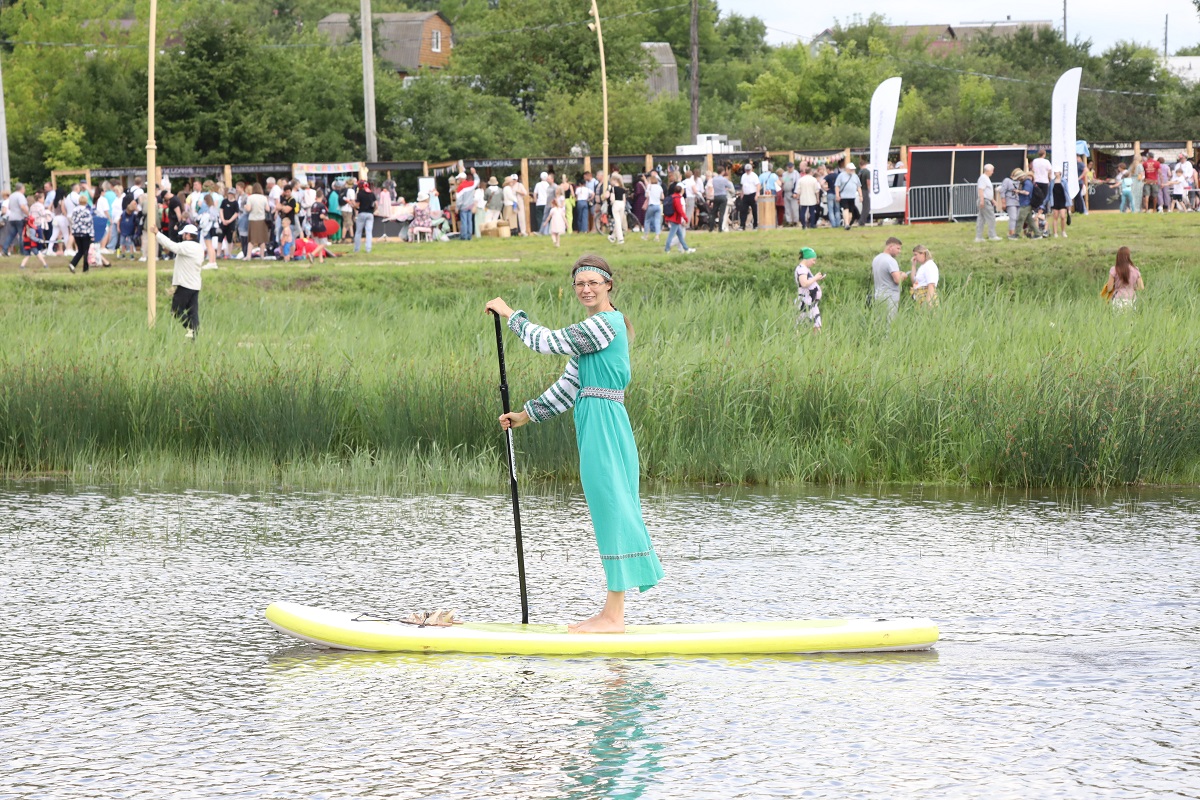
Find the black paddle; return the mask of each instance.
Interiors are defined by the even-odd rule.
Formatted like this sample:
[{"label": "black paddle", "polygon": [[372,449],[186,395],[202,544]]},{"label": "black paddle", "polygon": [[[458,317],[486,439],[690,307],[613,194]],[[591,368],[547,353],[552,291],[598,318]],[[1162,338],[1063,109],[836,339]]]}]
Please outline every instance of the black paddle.
[{"label": "black paddle", "polygon": [[[512,428],[506,429],[506,439],[515,531],[518,574],[521,598],[522,624],[528,624],[529,620],[526,582],[518,491],[515,462],[515,453]],[[503,411],[506,414],[510,412],[510,401],[506,375],[503,339],[503,328],[499,314],[492,312],[494,317],[500,377],[500,389]]]}]

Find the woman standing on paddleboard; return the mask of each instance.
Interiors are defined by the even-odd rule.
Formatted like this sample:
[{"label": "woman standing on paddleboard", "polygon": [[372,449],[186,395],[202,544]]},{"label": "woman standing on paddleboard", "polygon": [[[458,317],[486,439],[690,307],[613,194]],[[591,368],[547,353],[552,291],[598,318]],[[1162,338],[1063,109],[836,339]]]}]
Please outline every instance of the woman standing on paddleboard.
[{"label": "woman standing on paddleboard", "polygon": [[654,587],[664,574],[642,517],[639,493],[639,457],[624,403],[624,390],[631,377],[629,346],[634,331],[626,318],[612,306],[613,270],[599,255],[584,255],[573,265],[572,276],[576,296],[589,313],[586,320],[555,331],[532,323],[523,311],[514,311],[501,297],[488,302],[486,309],[508,319],[508,327],[529,347],[538,353],[571,356],[562,377],[539,397],[526,403],[523,410],[502,415],[499,419],[502,429],[519,427],[530,422],[543,422],[574,407],[581,479],[607,581],[608,592],[604,607],[597,615],[568,627],[574,633],[624,633],[624,592],[635,587],[642,591]]}]

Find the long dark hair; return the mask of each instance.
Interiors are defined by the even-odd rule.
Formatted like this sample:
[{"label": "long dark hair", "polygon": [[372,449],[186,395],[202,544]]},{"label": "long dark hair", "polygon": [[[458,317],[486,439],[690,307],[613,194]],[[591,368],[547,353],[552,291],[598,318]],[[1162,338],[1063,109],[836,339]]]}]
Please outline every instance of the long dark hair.
[{"label": "long dark hair", "polygon": [[1132,262],[1130,249],[1126,246],[1122,246],[1118,250],[1116,255],[1115,268],[1116,275],[1121,284],[1129,284],[1131,276],[1130,268],[1134,266]]},{"label": "long dark hair", "polygon": [[[609,280],[610,286],[610,305],[611,303],[611,294],[615,289],[615,275],[613,269],[604,258],[596,254],[584,254],[576,261],[571,270],[572,281],[578,271],[591,268],[601,269],[613,277]],[[633,341],[635,334],[634,328],[628,316],[623,314],[629,340]],[[617,310],[614,305],[613,310]]]}]

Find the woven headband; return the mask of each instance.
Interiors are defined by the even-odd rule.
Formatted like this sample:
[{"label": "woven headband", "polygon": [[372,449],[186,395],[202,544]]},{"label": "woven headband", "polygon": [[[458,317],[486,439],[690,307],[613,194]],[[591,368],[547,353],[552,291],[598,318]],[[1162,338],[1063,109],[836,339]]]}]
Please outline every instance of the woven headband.
[{"label": "woven headband", "polygon": [[573,279],[580,271],[593,271],[603,276],[607,282],[612,282],[612,274],[600,267],[588,265],[576,267],[572,275]]}]

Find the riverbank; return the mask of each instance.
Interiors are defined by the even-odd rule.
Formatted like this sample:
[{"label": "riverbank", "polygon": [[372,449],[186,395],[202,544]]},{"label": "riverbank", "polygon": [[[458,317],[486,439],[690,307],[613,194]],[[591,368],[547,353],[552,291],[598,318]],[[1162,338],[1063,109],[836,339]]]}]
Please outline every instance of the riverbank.
[{"label": "riverbank", "polygon": [[[1200,482],[1200,274],[1190,268],[1194,219],[1183,214],[1076,218],[1068,241],[972,243],[973,227],[954,225],[689,236],[695,255],[670,255],[635,236],[620,250],[597,236],[568,237],[559,251],[546,239],[397,246],[315,267],[231,263],[204,275],[201,340],[189,345],[169,318],[166,291],[159,296],[160,325],[145,330],[144,263],[81,275],[15,269],[16,259],[0,260],[0,468],[10,478],[50,473],[81,482],[401,490],[499,485],[503,471],[493,327],[480,309],[498,293],[545,325],[566,325],[578,316],[566,274],[573,259],[590,248],[613,258],[619,306],[637,326],[629,409],[637,431],[644,477],[658,481],[762,484],[896,482],[1065,488]],[[865,307],[870,259],[892,234],[931,248],[944,276],[941,307],[930,313],[906,303],[891,329]],[[573,480],[577,473],[572,426],[565,420],[519,430],[520,469],[536,480]],[[798,248],[815,246],[825,273],[824,336],[796,329],[791,276]],[[1148,284],[1135,312],[1115,315],[1097,296],[1115,251],[1130,245]],[[510,338],[508,356],[514,402],[536,395],[561,372],[561,362],[517,349]]]}]

